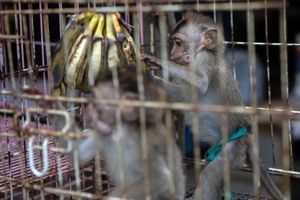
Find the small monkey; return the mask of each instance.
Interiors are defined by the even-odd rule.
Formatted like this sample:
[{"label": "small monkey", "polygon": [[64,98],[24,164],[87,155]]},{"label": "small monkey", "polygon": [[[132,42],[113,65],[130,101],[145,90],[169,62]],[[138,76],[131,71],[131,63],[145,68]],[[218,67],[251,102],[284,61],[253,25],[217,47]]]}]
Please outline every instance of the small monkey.
[{"label": "small monkey", "polygon": [[[90,162],[95,156],[97,152],[103,153],[105,165],[109,175],[115,183],[115,188],[110,195],[117,197],[125,197],[131,199],[145,199],[146,195],[145,190],[144,162],[143,161],[139,108],[128,106],[114,106],[98,104],[92,102],[88,104],[85,117],[87,129],[83,131],[87,137],[76,142],[78,154],[79,165],[82,166]],[[183,171],[182,156],[175,142],[171,133],[167,135],[170,131],[165,124],[166,117],[165,110],[161,109],[145,108],[145,118],[148,159],[149,186],[151,199],[176,199],[180,200],[184,199],[185,191],[185,177]],[[139,100],[138,92],[137,75],[135,68],[124,68],[117,70],[120,90],[115,90],[111,76],[99,82],[92,90],[92,95],[94,99],[110,99]],[[166,95],[163,90],[152,83],[150,78],[144,77],[145,99],[153,101],[166,101]],[[65,123],[61,116],[50,116],[49,120],[55,130],[61,130]],[[43,107],[51,107],[64,110],[64,106],[59,102],[50,102],[40,101],[39,104]],[[116,114],[118,111],[121,116],[121,129],[117,128]],[[73,120],[71,131],[82,132]],[[123,189],[121,185],[120,170],[122,170],[124,176]],[[32,94],[42,94],[39,92],[27,91]],[[64,146],[66,141],[62,140],[59,142]],[[167,152],[170,146],[171,153]],[[121,155],[117,154],[121,151]]]},{"label": "small monkey", "polygon": [[[188,12],[181,22],[180,21],[170,35],[171,46],[170,57],[170,61],[166,62],[171,80],[167,81],[157,76],[152,75],[155,83],[164,87],[168,95],[172,101],[189,102],[192,96],[191,85],[195,86],[197,91],[197,103],[208,105],[243,106],[242,99],[238,85],[232,74],[227,67],[224,58],[224,39],[219,27],[215,24],[211,18],[192,12]],[[200,175],[199,183],[200,187],[197,188],[195,194],[196,199],[221,199],[222,193],[221,189],[223,184],[223,157],[220,153],[213,161],[204,168]],[[198,113],[199,121],[199,131],[202,140],[214,144],[222,139],[221,132],[222,121],[220,113],[204,112],[202,111]],[[245,160],[247,153],[250,153],[250,158],[252,158],[251,145],[249,141],[250,134],[227,144],[225,148],[228,153],[230,166],[231,168],[241,167]],[[237,130],[242,126],[247,126],[249,119],[248,115],[227,114],[226,127],[229,134]],[[284,199],[282,194],[272,181],[265,168],[261,165],[261,178],[267,189],[274,199]],[[155,66],[151,69],[164,68],[161,61],[154,57],[147,55],[143,55],[143,59],[151,66]],[[191,113],[185,113],[185,120],[188,125],[192,125],[192,117]]]},{"label": "small monkey", "polygon": [[[110,176],[117,186],[111,194],[111,196],[124,197],[131,199],[145,199],[146,196],[144,182],[145,182],[144,169],[144,165],[142,153],[142,147],[139,109],[135,107],[125,106],[114,106],[92,103],[87,106],[87,126],[98,134],[100,145],[100,150],[103,154],[106,168]],[[145,108],[146,132],[148,156],[149,182],[151,199],[180,199],[184,199],[185,189],[185,178],[183,172],[182,159],[181,154],[176,144],[171,135],[167,138],[168,130],[165,124],[165,111],[161,109]],[[111,78],[101,81],[92,91],[94,99],[116,99],[135,100],[139,99],[138,92],[137,77],[136,70],[118,69],[119,84],[120,88],[118,97]],[[146,77],[144,77],[145,99],[153,101],[164,101],[166,100],[164,91],[155,85]],[[171,163],[168,162],[167,139],[172,151]],[[124,174],[124,190],[121,191],[120,169]],[[118,111],[121,116],[121,129],[118,129],[116,115]],[[172,183],[175,187],[172,194]],[[121,151],[121,155],[117,154]]]}]

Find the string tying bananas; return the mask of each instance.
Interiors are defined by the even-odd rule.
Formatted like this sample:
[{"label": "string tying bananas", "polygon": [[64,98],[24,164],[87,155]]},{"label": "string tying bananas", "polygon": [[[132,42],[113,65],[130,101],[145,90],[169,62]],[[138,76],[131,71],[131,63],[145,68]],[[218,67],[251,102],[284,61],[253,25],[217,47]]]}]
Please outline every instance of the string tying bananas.
[{"label": "string tying bananas", "polygon": [[52,61],[51,69],[54,83],[53,94],[56,95],[66,95],[66,87],[70,88],[77,89],[83,92],[89,92],[90,88],[109,73],[113,68],[135,64],[139,61],[142,63],[142,68],[145,69],[145,64],[141,60],[140,52],[133,40],[119,13],[109,13],[105,15],[90,11],[71,16],[66,28],[63,37],[59,40],[59,45],[54,54]]}]

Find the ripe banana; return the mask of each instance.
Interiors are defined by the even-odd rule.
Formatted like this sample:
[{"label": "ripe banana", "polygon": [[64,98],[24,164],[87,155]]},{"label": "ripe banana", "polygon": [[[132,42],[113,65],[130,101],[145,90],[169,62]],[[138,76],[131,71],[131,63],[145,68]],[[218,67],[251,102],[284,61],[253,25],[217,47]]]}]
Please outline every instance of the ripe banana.
[{"label": "ripe banana", "polygon": [[118,15],[118,13],[113,13],[112,16],[112,20],[114,29],[119,42],[123,43],[122,42],[124,41],[125,37],[125,35],[121,28],[121,26],[119,22]]},{"label": "ripe banana", "polygon": [[59,87],[55,88],[53,88],[52,93],[54,96],[66,96],[67,94],[67,92],[65,84],[62,82]]},{"label": "ripe banana", "polygon": [[83,78],[80,84],[79,85],[78,84],[76,88],[80,90],[82,92],[90,92],[90,88],[92,87],[89,86],[88,73],[88,59],[86,59],[83,65],[84,65],[84,69],[85,67],[86,69],[84,73]]},{"label": "ripe banana", "polygon": [[104,61],[105,59],[106,46],[106,42],[103,34],[105,23],[105,19],[104,15],[100,14],[99,17],[98,25],[95,32],[93,39],[93,45],[91,54],[87,71],[88,71],[88,73],[87,77],[88,81],[87,81],[89,86],[94,86],[96,82],[97,77],[105,76],[105,75],[108,71],[107,65],[106,65]]},{"label": "ripe banana", "polygon": [[90,21],[95,14],[96,16],[96,12],[92,11],[85,11],[87,12],[83,12],[77,16],[77,23],[82,24],[84,24]]},{"label": "ripe banana", "polygon": [[81,83],[84,73],[86,65],[84,65],[84,60],[86,59],[86,55],[88,47],[90,44],[93,33],[98,23],[99,17],[98,15],[94,15],[88,25],[85,31],[79,35],[73,46],[67,63],[66,70],[65,78],[64,80],[68,87],[74,88],[75,87],[79,84]]},{"label": "ripe banana", "polygon": [[113,17],[114,14],[107,14],[106,19],[106,36],[108,44],[107,55],[107,59],[108,69],[110,70],[116,67],[121,66],[126,66],[126,61],[122,52],[121,47],[115,36],[114,30]]},{"label": "ripe banana", "polygon": [[65,66],[67,62],[68,56],[71,48],[78,36],[83,30],[83,26],[77,24],[74,16],[72,16],[69,20],[64,33],[58,44],[58,48],[54,51],[54,55],[52,59],[52,63],[50,68],[52,72],[54,89],[55,88],[59,87],[62,82],[63,78],[65,74]]}]

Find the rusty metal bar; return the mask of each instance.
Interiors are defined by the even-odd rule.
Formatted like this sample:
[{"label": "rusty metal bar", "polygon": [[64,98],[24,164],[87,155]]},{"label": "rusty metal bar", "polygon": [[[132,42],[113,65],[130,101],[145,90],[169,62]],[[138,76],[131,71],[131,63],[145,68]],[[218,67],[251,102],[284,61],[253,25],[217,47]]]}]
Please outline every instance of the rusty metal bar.
[{"label": "rusty metal bar", "polygon": [[[187,3],[185,4],[168,4],[158,5],[160,4],[152,5],[143,5],[143,12],[178,12],[190,10],[194,10],[197,6],[197,4],[191,4]],[[231,6],[226,3],[218,3],[214,6],[213,4],[201,4],[198,11],[210,11],[214,9],[214,8],[219,11],[230,11],[231,9],[234,11],[242,11],[247,9],[247,3],[236,2]],[[8,10],[4,10],[0,11],[0,15],[3,14],[41,14],[39,13],[46,14],[58,14],[62,11],[58,9],[49,9],[33,10],[23,9],[22,11]],[[139,7],[129,5],[128,7],[124,6],[114,6],[100,7],[95,9],[95,11],[104,13],[111,12],[125,12],[129,10],[129,12],[139,12]],[[249,6],[249,10],[260,10],[264,8],[264,2],[251,2]],[[75,8],[65,8],[62,13],[69,14],[78,12],[82,12],[87,10],[87,8],[73,9]],[[282,5],[283,6],[281,2],[271,2],[267,4],[267,9],[282,9]],[[28,3],[28,1],[25,2]]]}]

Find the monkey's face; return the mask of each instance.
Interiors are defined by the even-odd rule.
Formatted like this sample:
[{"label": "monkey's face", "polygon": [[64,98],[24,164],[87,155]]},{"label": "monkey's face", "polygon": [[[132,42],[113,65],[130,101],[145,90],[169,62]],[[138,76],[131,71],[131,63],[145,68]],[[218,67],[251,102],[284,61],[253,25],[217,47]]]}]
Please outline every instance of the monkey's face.
[{"label": "monkey's face", "polygon": [[190,61],[190,56],[188,52],[189,47],[188,47],[187,43],[188,44],[186,40],[187,38],[186,36],[180,33],[175,33],[175,34],[171,36],[171,45],[170,60],[182,65],[188,65]]},{"label": "monkey's face", "polygon": [[194,57],[200,54],[205,51],[213,51],[217,48],[218,40],[218,34],[217,29],[213,26],[211,26],[200,24],[187,23],[180,28],[176,32],[172,34],[170,39],[171,45],[170,60],[182,65],[186,65],[190,64],[191,60]]},{"label": "monkey's face", "polygon": [[[117,115],[120,114],[122,122],[129,123],[136,121],[138,118],[138,109],[134,107],[123,105],[118,106],[112,105],[92,103],[88,105],[87,110],[87,126],[92,129],[102,134],[107,134],[112,132],[116,128],[117,122]],[[115,89],[111,81],[102,82],[93,89],[93,96],[95,100],[136,100],[138,99],[138,95],[132,92],[125,92],[121,90],[119,95]]]}]

